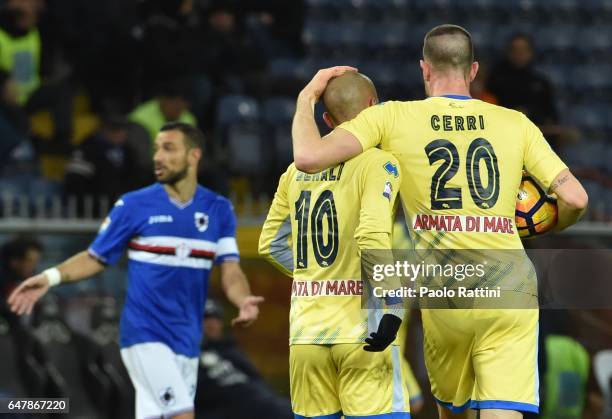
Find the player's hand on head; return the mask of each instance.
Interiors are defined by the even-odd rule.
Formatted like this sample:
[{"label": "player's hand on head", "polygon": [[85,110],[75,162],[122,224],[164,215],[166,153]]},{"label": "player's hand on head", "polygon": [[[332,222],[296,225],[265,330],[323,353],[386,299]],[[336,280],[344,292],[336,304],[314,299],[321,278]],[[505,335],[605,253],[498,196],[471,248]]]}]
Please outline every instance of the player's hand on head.
[{"label": "player's hand on head", "polygon": [[7,301],[10,307],[11,311],[19,315],[27,314],[31,314],[34,305],[49,289],[49,283],[47,277],[41,273],[25,280],[12,292]]},{"label": "player's hand on head", "polygon": [[257,319],[259,312],[258,305],[265,301],[264,297],[258,296],[247,296],[241,305],[238,316],[232,320],[232,326],[240,325],[246,327],[250,325]]},{"label": "player's hand on head", "polygon": [[325,90],[330,80],[333,78],[341,75],[348,71],[357,71],[356,68],[349,66],[337,66],[333,67],[322,69],[317,72],[313,78],[305,87],[300,94],[300,95],[318,100]]}]

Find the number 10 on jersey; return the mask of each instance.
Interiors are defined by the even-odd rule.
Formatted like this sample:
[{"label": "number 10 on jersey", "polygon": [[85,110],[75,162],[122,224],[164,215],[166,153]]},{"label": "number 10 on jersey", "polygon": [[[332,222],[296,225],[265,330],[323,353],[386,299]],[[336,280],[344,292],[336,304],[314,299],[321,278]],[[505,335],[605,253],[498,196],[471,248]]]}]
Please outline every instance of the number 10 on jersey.
[{"label": "number 10 on jersey", "polygon": [[[296,257],[296,269],[306,269],[308,266],[308,247],[309,237],[312,241],[312,248],[317,264],[321,267],[328,267],[332,265],[336,258],[339,245],[337,212],[333,194],[330,190],[323,191],[311,207],[311,191],[302,191],[298,199],[295,203],[295,218],[298,227]],[[327,221],[327,234],[325,234],[324,221]]]}]

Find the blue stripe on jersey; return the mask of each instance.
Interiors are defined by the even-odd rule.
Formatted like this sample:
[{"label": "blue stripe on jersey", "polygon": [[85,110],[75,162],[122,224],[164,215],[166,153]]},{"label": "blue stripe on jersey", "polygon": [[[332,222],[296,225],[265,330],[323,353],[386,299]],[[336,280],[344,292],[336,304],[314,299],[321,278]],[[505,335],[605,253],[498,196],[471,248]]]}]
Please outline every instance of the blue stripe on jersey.
[{"label": "blue stripe on jersey", "polygon": [[441,95],[441,97],[460,100],[468,100],[472,99],[472,97],[463,95],[454,95],[450,94],[448,95]]},{"label": "blue stripe on jersey", "polygon": [[217,263],[240,260],[235,244],[236,221],[231,202],[199,185],[191,202],[180,205],[172,201],[161,184],[155,184],[146,188],[126,194],[115,205],[90,248],[91,254],[108,264],[116,263],[132,241],[142,243],[132,247],[128,264],[128,288],[120,326],[120,343],[122,347],[148,342],[160,342],[169,346],[175,353],[191,357],[199,356],[202,333],[202,324],[210,270],[213,255]]}]

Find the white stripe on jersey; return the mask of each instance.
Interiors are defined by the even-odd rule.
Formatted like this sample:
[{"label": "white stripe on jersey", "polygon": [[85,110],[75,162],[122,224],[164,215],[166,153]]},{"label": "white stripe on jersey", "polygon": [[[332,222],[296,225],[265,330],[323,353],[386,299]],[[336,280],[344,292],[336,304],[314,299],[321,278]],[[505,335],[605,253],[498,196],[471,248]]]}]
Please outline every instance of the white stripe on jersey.
[{"label": "white stripe on jersey", "polygon": [[[148,246],[171,247],[177,248],[186,246],[190,249],[208,251],[215,253],[217,249],[217,243],[211,241],[171,236],[148,236],[146,237],[134,237],[131,241],[137,244]],[[219,245],[223,239],[219,239]]]},{"label": "white stripe on jersey", "polygon": [[185,267],[199,269],[211,269],[213,264],[212,260],[188,257],[181,257],[174,255],[168,255],[158,254],[144,251],[132,250],[128,250],[128,259],[154,264],[175,267]]},{"label": "white stripe on jersey", "polygon": [[234,254],[238,255],[239,253],[237,243],[235,237],[225,237],[218,240],[217,257],[229,254]]}]

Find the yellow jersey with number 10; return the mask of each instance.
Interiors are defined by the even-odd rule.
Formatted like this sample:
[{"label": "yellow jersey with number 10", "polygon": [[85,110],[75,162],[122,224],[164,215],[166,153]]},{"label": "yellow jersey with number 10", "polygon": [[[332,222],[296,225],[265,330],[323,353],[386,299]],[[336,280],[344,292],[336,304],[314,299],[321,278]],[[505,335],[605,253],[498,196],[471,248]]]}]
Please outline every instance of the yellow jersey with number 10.
[{"label": "yellow jersey with number 10", "polygon": [[290,344],[319,344],[362,343],[369,333],[376,330],[378,323],[374,310],[361,310],[362,291],[360,249],[387,249],[391,248],[392,214],[400,180],[400,172],[395,158],[390,154],[374,148],[344,163],[312,175],[301,172],[292,164],[282,176],[260,237],[259,252],[281,270],[293,277],[290,317]]}]

